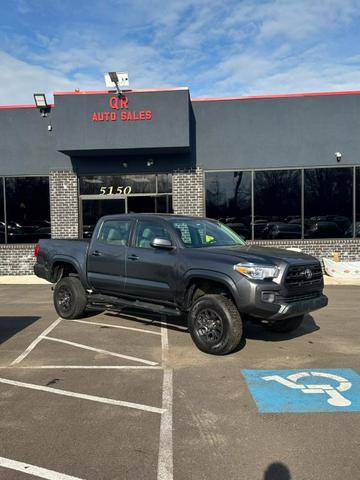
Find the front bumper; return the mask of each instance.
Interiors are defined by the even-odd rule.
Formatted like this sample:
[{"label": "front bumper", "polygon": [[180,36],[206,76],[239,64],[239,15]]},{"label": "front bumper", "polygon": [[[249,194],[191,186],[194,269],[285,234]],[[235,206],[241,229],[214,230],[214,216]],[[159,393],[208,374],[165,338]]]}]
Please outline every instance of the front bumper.
[{"label": "front bumper", "polygon": [[288,303],[282,303],[277,313],[274,314],[267,318],[267,320],[275,321],[296,316],[305,314],[320,309],[328,305],[328,297],[322,294],[317,297],[312,299],[299,301]]},{"label": "front bumper", "polygon": [[[239,312],[249,315],[251,318],[263,321],[272,322],[309,313],[324,307],[328,304],[328,299],[323,293],[323,283],[316,285],[316,288],[301,288],[290,291],[272,282],[249,282],[242,284],[243,288],[238,290],[238,297],[239,301],[237,305]],[[274,301],[264,301],[264,294],[273,294]]]}]

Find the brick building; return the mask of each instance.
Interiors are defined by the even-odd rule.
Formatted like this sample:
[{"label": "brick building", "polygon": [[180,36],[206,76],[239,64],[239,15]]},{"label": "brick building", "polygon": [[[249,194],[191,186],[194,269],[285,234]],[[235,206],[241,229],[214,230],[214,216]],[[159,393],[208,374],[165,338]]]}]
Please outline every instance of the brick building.
[{"label": "brick building", "polygon": [[252,243],[284,247],[294,246],[320,257],[339,251],[344,259],[360,259],[360,92],[344,92],[229,98],[191,99],[188,88],[128,91],[121,99],[114,91],[88,92],[59,92],[54,94],[55,102],[42,113],[34,105],[0,106],[0,275],[32,273],[34,244],[41,238],[89,238],[97,218],[105,214],[129,212],[171,212],[194,215],[204,215],[221,220]]}]

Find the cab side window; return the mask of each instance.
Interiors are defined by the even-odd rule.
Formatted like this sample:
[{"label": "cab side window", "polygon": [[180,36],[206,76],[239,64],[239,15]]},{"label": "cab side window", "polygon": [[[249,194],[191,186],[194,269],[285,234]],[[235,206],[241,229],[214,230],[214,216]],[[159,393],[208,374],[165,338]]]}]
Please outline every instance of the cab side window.
[{"label": "cab side window", "polygon": [[166,229],[160,224],[154,222],[148,221],[140,221],[137,225],[135,243],[136,248],[152,248],[151,243],[154,238],[161,238],[166,239],[171,241],[170,235]]},{"label": "cab side window", "polygon": [[114,245],[123,246],[128,245],[128,243],[131,227],[131,221],[110,220],[104,222],[99,233],[98,240],[105,243],[109,245]]}]

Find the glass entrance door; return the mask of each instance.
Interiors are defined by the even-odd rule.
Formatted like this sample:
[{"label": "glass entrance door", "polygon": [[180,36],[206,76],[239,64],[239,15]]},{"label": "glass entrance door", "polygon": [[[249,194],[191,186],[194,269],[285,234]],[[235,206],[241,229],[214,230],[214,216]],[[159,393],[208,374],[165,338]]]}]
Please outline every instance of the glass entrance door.
[{"label": "glass entrance door", "polygon": [[99,218],[105,215],[120,214],[125,213],[126,209],[125,200],[124,198],[112,199],[100,199],[82,199],[82,226],[83,238],[90,238],[97,222]]},{"label": "glass entrance door", "polygon": [[99,218],[105,215],[127,213],[172,213],[172,174],[140,174],[138,175],[103,175],[83,176],[79,177],[81,219],[82,223],[82,234],[83,238],[90,238],[97,222]]}]

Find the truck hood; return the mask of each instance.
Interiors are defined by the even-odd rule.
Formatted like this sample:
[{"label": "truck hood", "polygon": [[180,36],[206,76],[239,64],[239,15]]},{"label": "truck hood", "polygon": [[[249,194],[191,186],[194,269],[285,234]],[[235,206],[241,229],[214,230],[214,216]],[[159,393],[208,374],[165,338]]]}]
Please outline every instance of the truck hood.
[{"label": "truck hood", "polygon": [[289,250],[278,248],[265,247],[244,245],[244,246],[209,247],[204,249],[205,252],[209,254],[225,255],[235,257],[239,259],[239,261],[246,261],[258,264],[277,264],[283,262],[290,264],[300,264],[313,263],[318,260],[309,255]]}]

